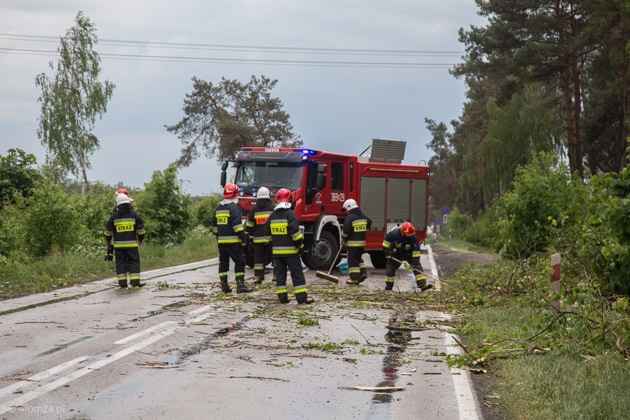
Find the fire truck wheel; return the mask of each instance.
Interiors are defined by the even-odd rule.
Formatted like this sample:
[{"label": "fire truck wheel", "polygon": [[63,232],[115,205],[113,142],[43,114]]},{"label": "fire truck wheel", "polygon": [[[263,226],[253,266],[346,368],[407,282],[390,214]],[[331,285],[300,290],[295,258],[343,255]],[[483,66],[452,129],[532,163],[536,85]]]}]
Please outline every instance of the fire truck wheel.
[{"label": "fire truck wheel", "polygon": [[375,269],[385,269],[387,261],[383,252],[384,251],[370,251],[369,253],[371,262]]},{"label": "fire truck wheel", "polygon": [[323,231],[320,236],[320,240],[311,243],[308,252],[304,252],[304,262],[311,270],[329,270],[333,263],[339,249],[339,245],[338,241],[333,234],[327,231]]}]

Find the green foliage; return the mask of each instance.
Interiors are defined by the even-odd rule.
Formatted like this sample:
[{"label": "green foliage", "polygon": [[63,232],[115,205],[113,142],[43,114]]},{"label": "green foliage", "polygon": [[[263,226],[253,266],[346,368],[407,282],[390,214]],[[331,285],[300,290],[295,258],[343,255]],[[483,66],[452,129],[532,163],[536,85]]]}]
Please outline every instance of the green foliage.
[{"label": "green foliage", "polygon": [[460,237],[463,232],[464,232],[473,225],[473,219],[470,215],[462,214],[455,206],[448,215],[448,224],[446,225],[447,235],[449,228],[452,232],[454,237]]},{"label": "green foliage", "polygon": [[[97,117],[106,112],[108,102],[113,94],[114,84],[107,81],[99,83],[98,78],[100,71],[100,59],[93,47],[98,43],[94,25],[82,12],[78,12],[75,25],[67,31],[65,36],[60,38],[61,45],[58,50],[60,55],[55,76],[52,80],[43,72],[36,77],[36,84],[42,92],[38,100],[41,104],[41,115],[39,121],[38,135],[50,158],[58,167],[77,175],[81,174],[86,190],[88,183],[85,171],[91,167],[89,160],[90,155],[100,148],[99,140],[92,132]],[[50,61],[49,67],[54,70],[54,64]]]},{"label": "green foliage", "polygon": [[598,207],[584,229],[584,235],[585,245],[582,250],[582,255],[591,260],[594,271],[601,279],[604,286],[609,286],[612,293],[630,294],[630,166],[626,166],[620,175],[612,174],[602,174],[593,178],[593,184],[596,189]]},{"label": "green foliage", "polygon": [[26,212],[24,214],[24,242],[31,255],[38,256],[44,256],[51,252],[57,252],[71,249],[85,233],[85,227],[81,225],[80,220],[77,216],[78,212],[73,195],[64,193],[58,185],[43,185],[35,189],[32,197],[28,199]]},{"label": "green foliage", "polygon": [[177,168],[172,165],[163,171],[155,171],[150,182],[145,185],[145,191],[136,195],[134,206],[144,221],[148,239],[164,242],[172,241],[178,243],[184,239],[191,226],[192,218],[190,209],[191,201],[190,197],[180,194],[177,182]]},{"label": "green foliage", "polygon": [[18,196],[25,198],[30,196],[37,183],[42,182],[42,176],[32,165],[36,164],[36,157],[31,154],[26,154],[22,149],[9,149],[6,156],[0,155],[0,210],[5,202],[9,202],[14,203],[18,200]]},{"label": "green foliage", "polygon": [[561,220],[569,224],[581,224],[586,204],[590,199],[589,189],[578,179],[573,178],[565,165],[558,165],[558,159],[553,155],[543,153],[534,157],[531,164],[518,169],[512,190],[501,197],[496,207],[499,219],[498,226],[500,234],[499,243],[504,253],[515,258],[527,257],[533,253],[546,250],[554,238],[553,221]]},{"label": "green foliage", "polygon": [[176,133],[184,145],[181,155],[176,163],[182,166],[188,166],[203,152],[208,157],[215,155],[221,161],[233,158],[241,147],[250,146],[301,147],[302,141],[292,132],[293,128],[289,121],[289,114],[282,110],[282,102],[277,98],[271,97],[271,92],[278,80],[271,80],[263,76],[259,79],[253,75],[249,83],[244,84],[236,80],[228,80],[223,77],[218,85],[193,77],[193,92],[186,95],[184,102],[185,117],[177,124],[166,127],[167,131]]},{"label": "green foliage", "polygon": [[212,195],[205,197],[199,201],[194,204],[192,210],[194,223],[208,228],[212,227],[214,212],[220,201],[220,197],[216,195]]}]

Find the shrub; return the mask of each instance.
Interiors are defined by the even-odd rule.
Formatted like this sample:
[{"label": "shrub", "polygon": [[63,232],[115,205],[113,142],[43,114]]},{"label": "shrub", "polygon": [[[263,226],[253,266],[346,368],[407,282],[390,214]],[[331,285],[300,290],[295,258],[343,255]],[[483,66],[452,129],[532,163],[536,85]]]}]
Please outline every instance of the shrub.
[{"label": "shrub", "polygon": [[134,206],[144,221],[148,240],[154,239],[164,242],[172,241],[179,243],[184,239],[191,226],[192,218],[190,210],[191,198],[180,193],[177,183],[177,168],[172,165],[163,171],[155,171],[150,182],[145,184],[145,191],[137,194],[134,202]]},{"label": "shrub", "polygon": [[212,196],[205,197],[201,200],[193,205],[192,211],[194,220],[196,225],[200,225],[209,228],[211,227],[213,222],[214,212],[220,201],[220,197],[216,195],[210,195]]}]

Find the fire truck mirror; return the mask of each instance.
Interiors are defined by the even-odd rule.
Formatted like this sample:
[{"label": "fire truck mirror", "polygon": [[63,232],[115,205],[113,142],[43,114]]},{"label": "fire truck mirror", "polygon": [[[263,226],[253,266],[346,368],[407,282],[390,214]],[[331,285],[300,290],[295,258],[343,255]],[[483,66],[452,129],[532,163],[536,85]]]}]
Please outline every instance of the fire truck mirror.
[{"label": "fire truck mirror", "polygon": [[222,164],[221,169],[224,173],[227,170],[229,163],[230,162],[226,161]]},{"label": "fire truck mirror", "polygon": [[221,185],[223,188],[226,184],[226,181],[227,175],[224,169],[221,174],[221,180],[220,178],[221,184]]},{"label": "fire truck mirror", "polygon": [[318,164],[317,168],[316,187],[319,191],[325,188],[326,184],[326,177],[327,165],[325,164]]}]

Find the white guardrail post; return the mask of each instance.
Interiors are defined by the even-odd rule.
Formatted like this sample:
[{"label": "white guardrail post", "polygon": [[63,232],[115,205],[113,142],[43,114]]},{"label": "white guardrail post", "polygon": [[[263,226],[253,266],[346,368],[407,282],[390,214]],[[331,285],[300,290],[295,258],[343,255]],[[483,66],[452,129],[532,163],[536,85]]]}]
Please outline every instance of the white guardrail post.
[{"label": "white guardrail post", "polygon": [[553,273],[551,274],[550,293],[550,303],[553,308],[559,311],[560,309],[560,302],[553,298],[560,292],[561,266],[561,253],[556,253],[551,256],[551,265],[553,269]]}]

